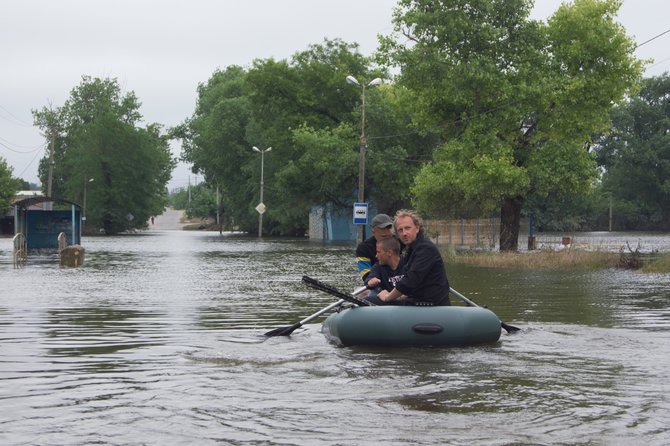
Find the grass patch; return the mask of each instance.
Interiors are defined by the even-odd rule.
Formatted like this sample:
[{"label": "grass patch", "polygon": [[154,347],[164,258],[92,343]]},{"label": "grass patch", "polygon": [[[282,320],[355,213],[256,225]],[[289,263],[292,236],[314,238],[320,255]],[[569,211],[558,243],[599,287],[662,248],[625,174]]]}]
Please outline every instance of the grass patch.
[{"label": "grass patch", "polygon": [[[507,252],[474,252],[456,253],[453,248],[443,247],[441,251],[446,260],[454,263],[493,268],[553,269],[576,270],[594,270],[612,268],[620,266],[621,254],[617,253],[597,251],[581,251],[577,250],[549,251]],[[668,261],[670,266],[670,257]]]},{"label": "grass patch", "polygon": [[663,253],[661,254],[656,254],[648,259],[643,265],[641,270],[646,273],[670,273],[670,253]]}]

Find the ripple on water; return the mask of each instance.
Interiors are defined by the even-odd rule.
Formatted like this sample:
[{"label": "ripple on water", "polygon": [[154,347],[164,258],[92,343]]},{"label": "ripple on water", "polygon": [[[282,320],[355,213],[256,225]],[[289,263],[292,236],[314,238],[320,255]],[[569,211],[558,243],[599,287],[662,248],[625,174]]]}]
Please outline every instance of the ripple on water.
[{"label": "ripple on water", "polygon": [[83,268],[62,269],[47,261],[33,263],[20,270],[12,270],[5,241],[0,238],[0,281],[5,291],[0,302],[0,438],[4,444],[391,444],[667,444],[670,438],[666,422],[670,414],[670,364],[668,276],[616,271],[590,273],[505,271],[449,266],[450,279],[457,290],[495,311],[504,321],[524,328],[518,335],[504,334],[496,345],[463,349],[335,347],[322,336],[318,319],[295,331],[291,337],[262,337],[266,331],[294,323],[334,302],[335,297],[304,287],[299,279],[306,274],[348,291],[359,283],[353,271],[352,246],[315,244],[304,240],[273,240],[204,234],[156,231],[139,237],[86,237],[87,261]]}]

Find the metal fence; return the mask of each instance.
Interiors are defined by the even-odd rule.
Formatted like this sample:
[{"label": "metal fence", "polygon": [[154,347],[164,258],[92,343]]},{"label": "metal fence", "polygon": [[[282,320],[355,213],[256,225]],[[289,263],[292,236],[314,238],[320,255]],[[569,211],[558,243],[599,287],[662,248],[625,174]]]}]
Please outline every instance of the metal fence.
[{"label": "metal fence", "polygon": [[438,245],[450,245],[470,248],[489,249],[493,249],[497,246],[499,239],[499,218],[479,218],[477,219],[430,220],[424,222],[427,235]]},{"label": "metal fence", "polygon": [[[547,250],[551,251],[569,249],[616,252],[621,250],[628,251],[638,250],[645,253],[650,252],[670,252],[670,233],[622,232],[535,232],[531,240],[528,219],[521,219],[519,231],[518,246],[519,251],[534,250]],[[428,220],[424,221],[426,232],[430,239],[438,245],[449,245],[462,249],[483,249],[494,250],[499,248],[500,218],[490,218],[441,220]]]}]

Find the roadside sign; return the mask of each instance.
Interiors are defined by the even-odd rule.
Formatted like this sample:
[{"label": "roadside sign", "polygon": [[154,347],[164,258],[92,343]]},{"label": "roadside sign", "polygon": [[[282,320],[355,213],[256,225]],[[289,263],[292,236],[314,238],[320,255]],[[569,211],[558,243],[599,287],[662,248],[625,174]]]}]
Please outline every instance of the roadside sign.
[{"label": "roadside sign", "polygon": [[255,209],[256,209],[258,213],[262,215],[266,210],[266,207],[262,202],[258,204]]},{"label": "roadside sign", "polygon": [[368,223],[368,203],[354,203],[353,208],[353,224],[359,224],[364,225]]}]

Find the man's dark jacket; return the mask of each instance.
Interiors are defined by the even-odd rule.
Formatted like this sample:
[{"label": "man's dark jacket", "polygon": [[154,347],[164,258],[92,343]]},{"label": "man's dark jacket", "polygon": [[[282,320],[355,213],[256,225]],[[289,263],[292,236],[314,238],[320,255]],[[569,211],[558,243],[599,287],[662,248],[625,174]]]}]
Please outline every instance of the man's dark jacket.
[{"label": "man's dark jacket", "polygon": [[449,305],[449,284],[443,260],[438,249],[433,242],[425,238],[423,234],[419,233],[416,239],[409,247],[406,255],[405,274],[403,278],[395,287],[399,291],[418,302],[427,302],[436,305]]}]

